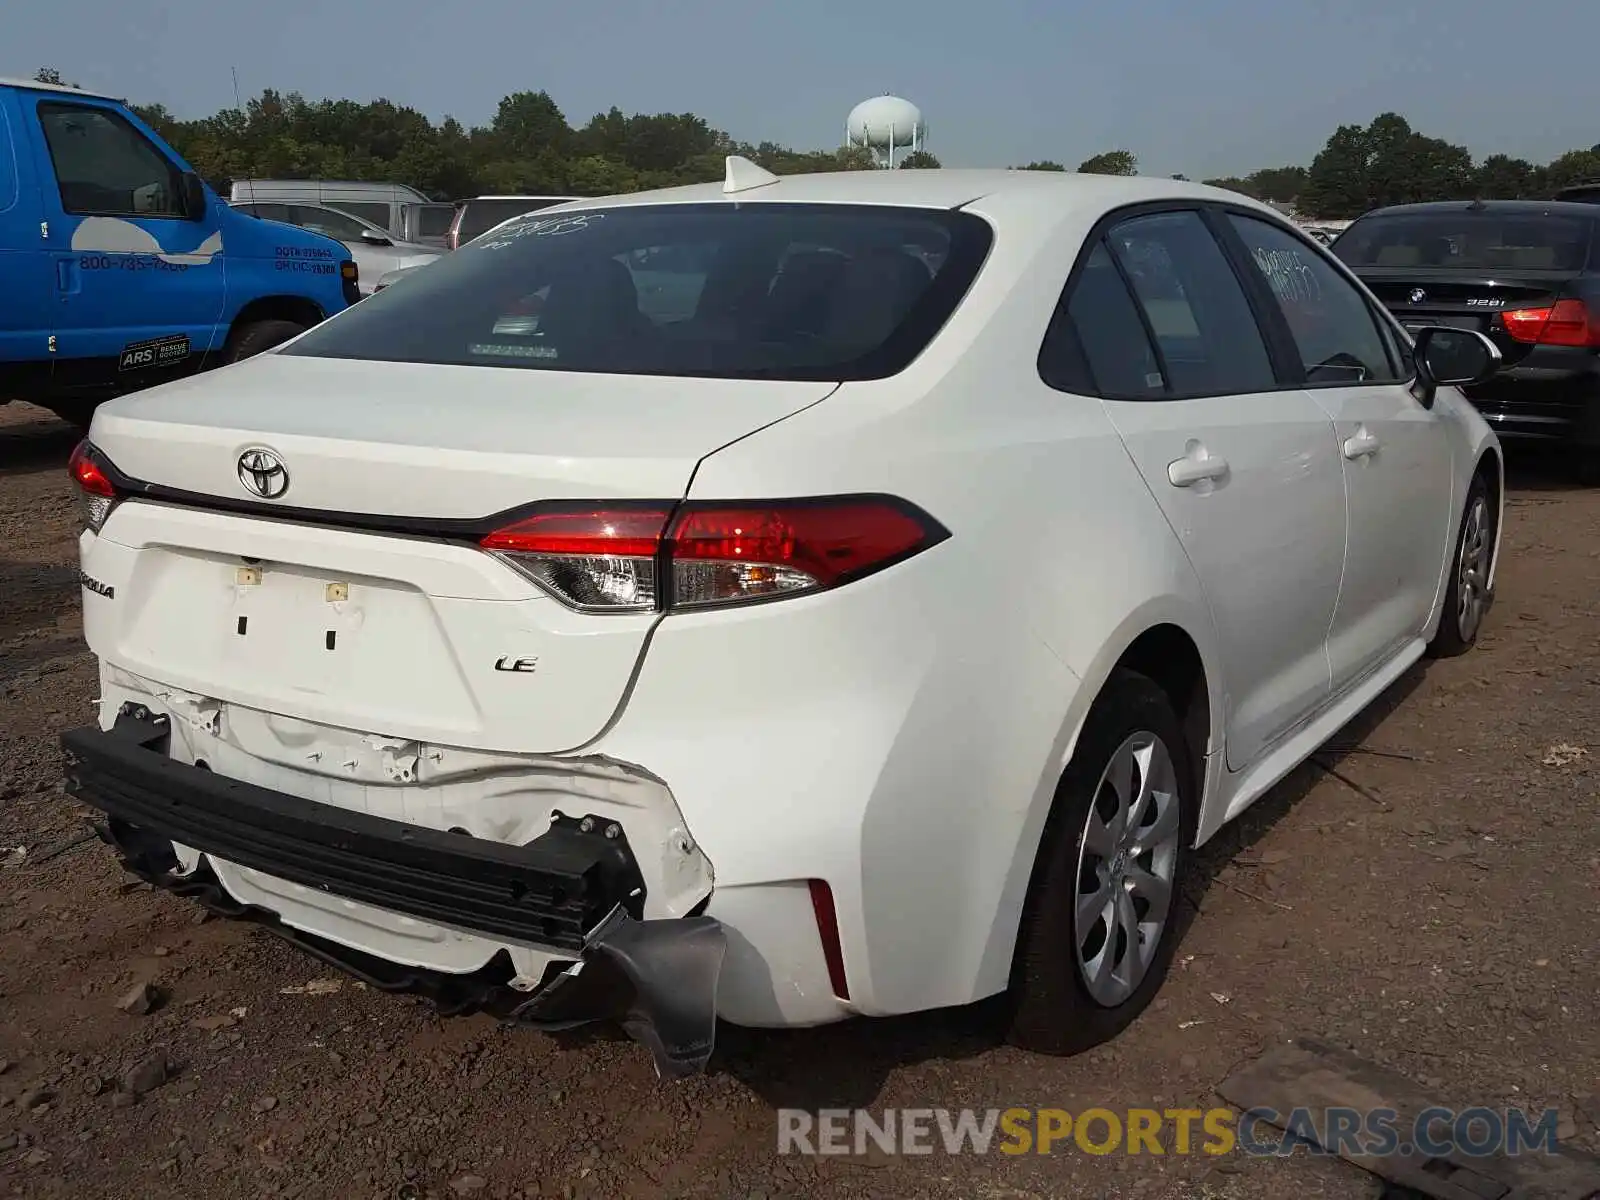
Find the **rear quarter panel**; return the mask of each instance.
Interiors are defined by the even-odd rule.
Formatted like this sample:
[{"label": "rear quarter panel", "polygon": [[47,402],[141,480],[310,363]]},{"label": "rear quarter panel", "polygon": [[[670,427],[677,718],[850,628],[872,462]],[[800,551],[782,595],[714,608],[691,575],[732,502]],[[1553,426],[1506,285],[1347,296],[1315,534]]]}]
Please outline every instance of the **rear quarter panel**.
[{"label": "rear quarter panel", "polygon": [[[1040,382],[1035,365],[1044,330],[1093,214],[1066,218],[972,206],[999,226],[989,263],[947,328],[901,377],[846,385],[825,401],[713,454],[699,467],[689,496],[703,500],[881,492],[915,501],[950,529],[951,539],[907,562],[833,593],[730,613],[667,617],[657,629],[632,698],[604,748],[663,774],[724,884],[815,874],[835,889],[853,999],[861,1012],[889,1013],[966,1002],[1006,987],[1022,904],[1055,788],[1087,710],[1124,649],[1147,627],[1170,621],[1189,631],[1209,661],[1212,633],[1195,577],[1097,399],[1061,394]],[[745,746],[760,791],[729,805],[705,767],[727,748],[728,727],[750,731]],[[779,769],[760,770],[760,750],[791,746]]]}]

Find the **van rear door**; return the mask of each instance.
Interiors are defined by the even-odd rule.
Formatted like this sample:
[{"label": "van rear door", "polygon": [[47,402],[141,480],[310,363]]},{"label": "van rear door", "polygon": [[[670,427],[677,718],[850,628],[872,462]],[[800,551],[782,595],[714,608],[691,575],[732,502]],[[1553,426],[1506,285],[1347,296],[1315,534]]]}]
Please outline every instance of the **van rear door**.
[{"label": "van rear door", "polygon": [[20,120],[33,149],[57,299],[57,377],[68,359],[110,372],[108,382],[131,381],[130,376],[173,368],[212,348],[223,313],[226,290],[221,206],[207,196],[201,213],[185,213],[181,162],[123,107],[109,101],[52,93],[24,93]]}]

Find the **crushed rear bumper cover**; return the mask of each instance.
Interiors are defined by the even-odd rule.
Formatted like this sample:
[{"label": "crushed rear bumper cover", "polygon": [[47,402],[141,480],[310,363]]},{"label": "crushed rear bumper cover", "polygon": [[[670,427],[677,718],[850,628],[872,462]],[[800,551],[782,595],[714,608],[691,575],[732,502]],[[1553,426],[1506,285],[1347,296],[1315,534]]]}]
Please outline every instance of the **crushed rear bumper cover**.
[{"label": "crushed rear bumper cover", "polygon": [[[642,921],[644,886],[625,835],[605,837],[606,821],[558,814],[548,831],[521,847],[430,829],[303,799],[222,776],[170,758],[168,718],[126,705],[109,731],[90,726],[63,734],[69,794],[107,815],[100,831],[134,874],[168,891],[193,897],[216,913],[251,920],[380,989],[423,994],[447,1014],[479,1011],[553,1030],[613,1019],[652,1052],[659,1075],[674,1079],[702,1072],[713,1050],[717,983],[726,951],[721,923],[707,916]],[[504,951],[474,973],[461,975],[404,966],[287,926],[270,911],[234,901],[204,858],[193,872],[182,873],[174,842],[251,870],[427,921],[556,950],[572,961],[554,965],[532,993],[509,986],[514,972]]]}]

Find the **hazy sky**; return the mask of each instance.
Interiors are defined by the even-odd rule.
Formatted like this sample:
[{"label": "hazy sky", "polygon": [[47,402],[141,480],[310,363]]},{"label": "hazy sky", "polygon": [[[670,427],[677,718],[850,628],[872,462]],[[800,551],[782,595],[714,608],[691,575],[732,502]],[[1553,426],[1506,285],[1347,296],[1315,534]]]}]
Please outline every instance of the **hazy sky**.
[{"label": "hazy sky", "polygon": [[1003,166],[1046,157],[1072,165],[1103,148],[1131,148],[1145,173],[1207,176],[1309,160],[1335,126],[1398,110],[1422,131],[1467,145],[1479,156],[1500,151],[1537,160],[1600,142],[1600,1],[1544,0],[1530,8],[1493,0],[1038,0],[850,0],[614,0],[557,4],[526,0],[336,2],[332,0],[55,0],[51,5],[0,0],[0,75],[27,75],[47,64],[81,84],[197,117],[233,103],[232,67],[246,97],[267,86],[319,97],[388,98],[430,114],[486,124],[502,94],[547,89],[575,126],[614,103],[626,112],[691,111],[739,138],[813,148],[839,144],[845,115],[856,101],[891,90],[919,104],[930,126],[929,146],[948,166]]}]

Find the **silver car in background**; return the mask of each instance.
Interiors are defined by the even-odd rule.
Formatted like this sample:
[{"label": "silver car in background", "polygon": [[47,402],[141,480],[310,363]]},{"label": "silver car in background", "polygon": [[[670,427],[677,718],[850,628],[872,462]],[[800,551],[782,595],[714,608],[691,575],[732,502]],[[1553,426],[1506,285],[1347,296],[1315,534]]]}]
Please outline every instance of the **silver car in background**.
[{"label": "silver car in background", "polygon": [[323,204],[265,202],[243,203],[235,202],[234,207],[263,219],[289,224],[334,238],[345,244],[359,268],[359,288],[363,296],[373,294],[379,279],[388,273],[423,265],[441,256],[445,252],[437,247],[395,239],[387,230],[356,216]]}]

